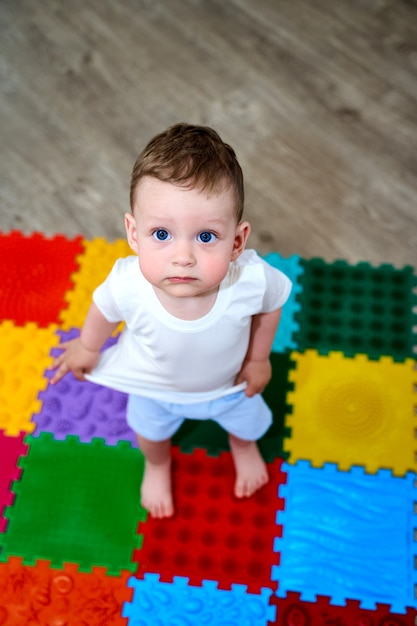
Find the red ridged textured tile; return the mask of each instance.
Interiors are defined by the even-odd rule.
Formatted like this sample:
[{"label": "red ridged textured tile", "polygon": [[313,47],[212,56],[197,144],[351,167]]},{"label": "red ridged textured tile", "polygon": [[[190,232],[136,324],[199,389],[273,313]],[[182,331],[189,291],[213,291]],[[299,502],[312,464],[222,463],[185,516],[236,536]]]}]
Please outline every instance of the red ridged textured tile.
[{"label": "red ridged textured tile", "polygon": [[142,549],[135,552],[134,560],[139,562],[137,577],[142,578],[145,573],[159,573],[162,581],[169,582],[176,576],[187,577],[191,585],[200,586],[203,580],[216,580],[220,589],[230,589],[232,584],[247,584],[249,593],[259,593],[262,587],[276,588],[277,584],[271,581],[272,566],[278,563],[280,556],[272,551],[274,536],[281,535],[281,528],[276,525],[276,512],[283,508],[283,502],[278,496],[279,485],[285,482],[286,476],[281,470],[282,460],[276,460],[268,466],[271,481],[251,498],[239,500],[233,496],[235,473],[230,453],[224,452],[217,458],[208,457],[205,451],[195,450],[193,455],[185,455],[173,448],[174,493],[176,512],[172,519],[158,520],[150,518],[138,527],[144,538]]},{"label": "red ridged textured tile", "polygon": [[17,231],[6,235],[0,233],[0,320],[11,319],[19,326],[34,320],[40,327],[54,323],[58,323],[61,310],[67,306],[64,298],[66,291],[72,289],[73,285],[70,275],[78,269],[76,257],[83,252],[82,237],[80,236],[72,240],[67,239],[63,236],[58,236],[48,239],[38,233],[27,237]]},{"label": "red ridged textured tile", "polygon": [[337,606],[330,604],[329,597],[318,596],[316,602],[307,602],[300,600],[300,593],[289,592],[285,598],[279,598],[271,596],[270,603],[277,608],[275,621],[268,622],[268,626],[415,626],[417,618],[417,610],[413,608],[408,608],[405,614],[391,613],[388,605],[379,604],[375,610],[367,610],[360,608],[360,601],[347,600],[346,606]]}]

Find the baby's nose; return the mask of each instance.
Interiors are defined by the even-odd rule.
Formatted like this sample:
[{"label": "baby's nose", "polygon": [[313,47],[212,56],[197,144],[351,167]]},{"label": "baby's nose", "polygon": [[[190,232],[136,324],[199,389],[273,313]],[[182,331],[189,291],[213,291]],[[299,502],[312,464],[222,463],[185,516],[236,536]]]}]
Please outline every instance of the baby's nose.
[{"label": "baby's nose", "polygon": [[185,241],[181,241],[176,244],[174,253],[173,257],[173,261],[174,265],[185,266],[193,265],[195,262],[195,260],[192,243]]}]

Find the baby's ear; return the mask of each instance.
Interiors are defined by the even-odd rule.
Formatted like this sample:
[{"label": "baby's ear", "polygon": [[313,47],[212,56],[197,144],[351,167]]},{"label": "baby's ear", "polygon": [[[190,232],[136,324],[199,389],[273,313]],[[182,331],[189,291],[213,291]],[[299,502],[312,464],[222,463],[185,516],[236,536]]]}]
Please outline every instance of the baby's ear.
[{"label": "baby's ear", "polygon": [[234,244],[232,252],[231,261],[235,261],[241,254],[245,248],[251,229],[249,222],[242,222],[237,225],[236,230]]},{"label": "baby's ear", "polygon": [[125,213],[125,225],[127,237],[128,244],[135,253],[138,254],[137,229],[136,222],[134,216],[130,213]]}]

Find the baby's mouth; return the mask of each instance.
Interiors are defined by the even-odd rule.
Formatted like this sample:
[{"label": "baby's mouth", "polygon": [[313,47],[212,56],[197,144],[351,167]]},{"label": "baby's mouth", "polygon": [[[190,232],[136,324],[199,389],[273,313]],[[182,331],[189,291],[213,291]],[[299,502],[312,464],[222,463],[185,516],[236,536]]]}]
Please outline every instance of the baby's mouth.
[{"label": "baby's mouth", "polygon": [[188,283],[192,282],[196,280],[194,277],[184,276],[185,277],[178,276],[168,277],[169,282],[174,283]]}]

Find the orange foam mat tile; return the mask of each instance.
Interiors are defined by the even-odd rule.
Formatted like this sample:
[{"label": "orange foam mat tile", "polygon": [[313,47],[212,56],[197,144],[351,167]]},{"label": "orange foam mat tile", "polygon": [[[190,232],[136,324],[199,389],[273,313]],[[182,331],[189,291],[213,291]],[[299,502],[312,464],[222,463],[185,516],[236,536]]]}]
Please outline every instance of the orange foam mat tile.
[{"label": "orange foam mat tile", "polygon": [[122,616],[123,603],[131,601],[132,591],[127,584],[131,573],[122,571],[118,577],[108,576],[105,569],[97,567],[90,573],[80,573],[76,564],[65,564],[62,569],[52,569],[47,561],[37,561],[36,566],[23,566],[20,557],[11,557],[7,563],[0,563],[0,625],[9,626],[127,626],[128,620]]}]

